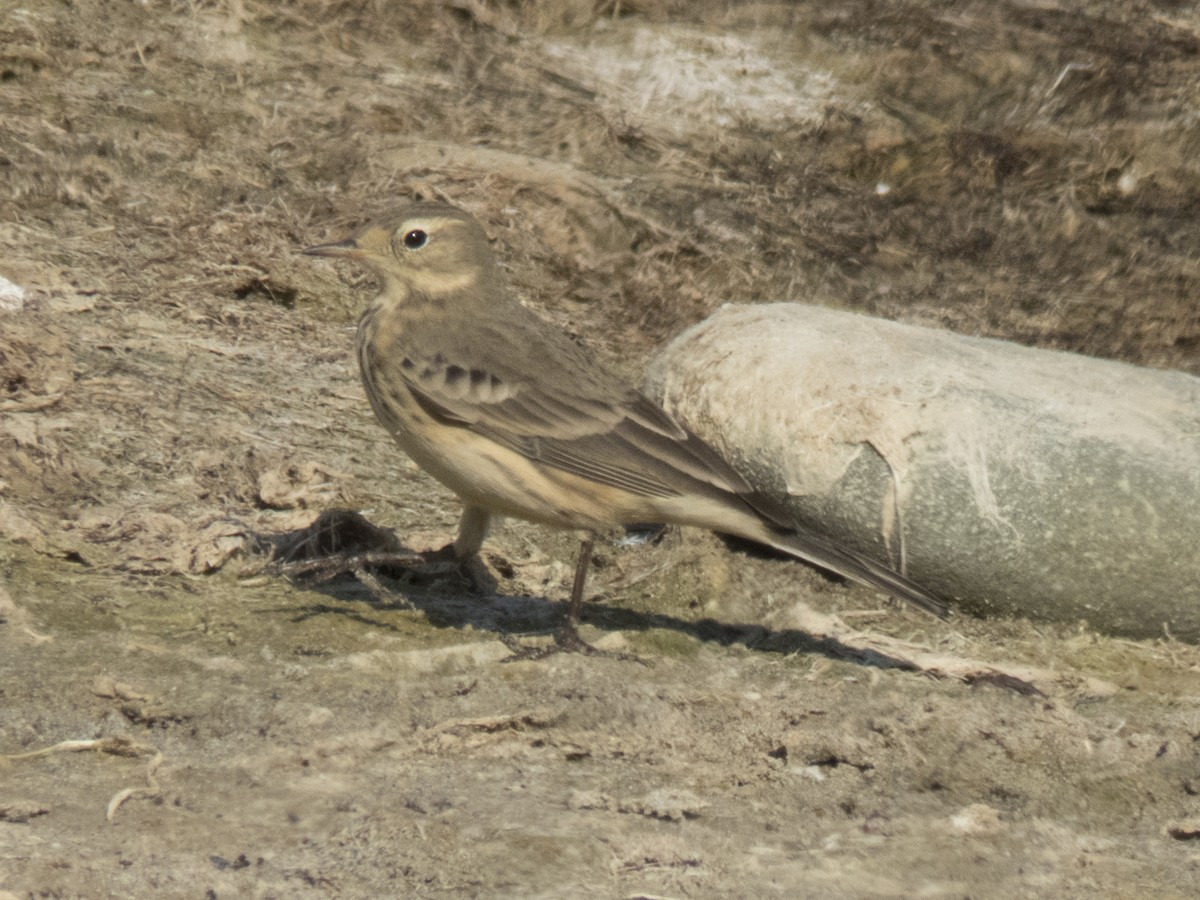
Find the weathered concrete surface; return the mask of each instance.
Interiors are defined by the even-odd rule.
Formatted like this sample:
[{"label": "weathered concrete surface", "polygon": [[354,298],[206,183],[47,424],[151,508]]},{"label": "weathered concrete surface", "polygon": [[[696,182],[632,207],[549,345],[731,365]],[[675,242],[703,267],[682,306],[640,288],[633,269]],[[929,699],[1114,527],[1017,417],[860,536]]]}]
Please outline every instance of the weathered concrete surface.
[{"label": "weathered concrete surface", "polygon": [[726,308],[678,337],[651,368],[648,389],[681,419],[728,455],[752,480],[787,496],[796,516],[892,563],[972,613],[1024,615],[1058,621],[1083,620],[1105,632],[1137,636],[1174,635],[1200,641],[1200,381],[1192,376],[943,332],[799,303]]}]

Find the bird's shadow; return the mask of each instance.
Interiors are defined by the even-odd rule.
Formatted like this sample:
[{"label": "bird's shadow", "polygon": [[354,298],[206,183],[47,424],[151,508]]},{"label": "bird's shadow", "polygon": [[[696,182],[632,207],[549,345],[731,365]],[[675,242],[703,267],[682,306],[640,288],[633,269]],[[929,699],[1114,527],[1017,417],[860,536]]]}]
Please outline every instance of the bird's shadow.
[{"label": "bird's shadow", "polygon": [[[336,602],[318,602],[287,608],[295,613],[292,621],[301,622],[324,616],[335,616],[385,631],[402,630],[388,614],[404,609],[421,612],[434,627],[490,631],[500,636],[553,631],[561,622],[562,604],[538,596],[497,594],[498,582],[480,563],[465,575],[442,565],[421,565],[422,555],[404,548],[392,532],[373,525],[355,511],[335,510],[323,513],[309,528],[261,538],[269,548],[280,573],[307,591],[318,593]],[[598,602],[587,602],[581,612],[581,621],[603,630],[632,632],[669,631],[721,646],[739,645],[759,653],[818,655],[877,668],[917,669],[913,662],[876,651],[849,646],[829,636],[818,637],[797,629],[774,629],[755,623],[728,623],[709,618],[690,620],[666,614],[631,610]],[[297,567],[321,574],[322,581],[294,575]],[[370,566],[366,582],[362,576],[362,566]]]}]

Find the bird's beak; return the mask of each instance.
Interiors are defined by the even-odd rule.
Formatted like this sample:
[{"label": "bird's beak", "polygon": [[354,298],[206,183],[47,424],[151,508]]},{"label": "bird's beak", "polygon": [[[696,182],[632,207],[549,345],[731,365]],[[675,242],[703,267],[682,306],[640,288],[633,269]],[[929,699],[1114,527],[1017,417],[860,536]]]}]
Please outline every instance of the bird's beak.
[{"label": "bird's beak", "polygon": [[317,245],[306,248],[302,252],[307,255],[326,257],[357,259],[367,255],[354,236],[342,241]]}]

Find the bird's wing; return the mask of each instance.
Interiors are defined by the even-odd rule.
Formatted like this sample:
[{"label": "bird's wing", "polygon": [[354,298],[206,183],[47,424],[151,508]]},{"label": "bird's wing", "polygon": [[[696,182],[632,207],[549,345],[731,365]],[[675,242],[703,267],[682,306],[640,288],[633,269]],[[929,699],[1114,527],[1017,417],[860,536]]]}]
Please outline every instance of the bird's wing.
[{"label": "bird's wing", "polygon": [[714,451],[671,418],[665,411],[594,362],[567,340],[564,345],[529,348],[528,352],[546,351],[532,366],[515,367],[510,357],[487,353],[491,361],[457,362],[448,351],[422,353],[397,346],[392,351],[400,357],[389,370],[398,375],[423,411],[443,424],[470,429],[543,464],[640,495],[664,497],[696,492],[716,497],[747,496],[750,486]]}]

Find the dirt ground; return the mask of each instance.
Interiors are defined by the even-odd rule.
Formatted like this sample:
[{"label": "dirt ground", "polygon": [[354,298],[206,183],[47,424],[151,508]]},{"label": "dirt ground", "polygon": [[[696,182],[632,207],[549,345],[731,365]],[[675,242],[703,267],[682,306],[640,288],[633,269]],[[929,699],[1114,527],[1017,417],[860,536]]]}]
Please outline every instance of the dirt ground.
[{"label": "dirt ground", "polygon": [[483,595],[454,578],[383,579],[390,603],[352,579],[297,586],[265,567],[269,552],[332,510],[346,534],[369,531],[351,510],[414,549],[441,546],[457,522],[456,502],[397,452],[371,417],[353,366],[353,325],[372,288],[363,275],[297,254],[408,197],[449,198],[482,218],[521,296],[635,380],[656,346],[726,302],[807,300],[940,327],[1200,374],[1200,8],[1190,2],[766,2],[210,0],[0,2],[0,277],[0,323],[0,897],[428,896],[1194,897],[1200,872],[1200,651],[1176,640],[1112,640],[1086,626],[960,617],[943,624],[790,562],[751,556],[699,531],[670,531],[657,544],[599,549],[584,632],[599,645],[634,653],[644,662],[575,656],[509,663],[501,635],[550,629],[572,568],[573,538],[514,521],[489,541]]}]

